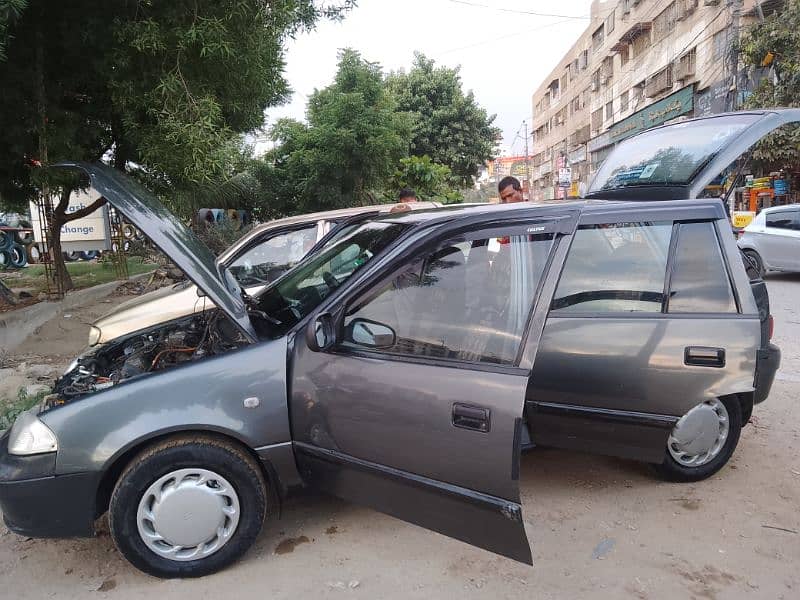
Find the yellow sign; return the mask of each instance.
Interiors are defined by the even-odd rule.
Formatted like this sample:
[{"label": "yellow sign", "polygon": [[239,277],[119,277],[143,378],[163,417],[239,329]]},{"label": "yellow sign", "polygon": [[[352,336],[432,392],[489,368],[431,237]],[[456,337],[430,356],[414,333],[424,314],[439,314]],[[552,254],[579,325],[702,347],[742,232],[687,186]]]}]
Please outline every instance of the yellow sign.
[{"label": "yellow sign", "polygon": [[750,224],[754,218],[756,213],[748,211],[738,211],[733,213],[732,218],[732,222],[733,226],[739,228],[743,228]]}]

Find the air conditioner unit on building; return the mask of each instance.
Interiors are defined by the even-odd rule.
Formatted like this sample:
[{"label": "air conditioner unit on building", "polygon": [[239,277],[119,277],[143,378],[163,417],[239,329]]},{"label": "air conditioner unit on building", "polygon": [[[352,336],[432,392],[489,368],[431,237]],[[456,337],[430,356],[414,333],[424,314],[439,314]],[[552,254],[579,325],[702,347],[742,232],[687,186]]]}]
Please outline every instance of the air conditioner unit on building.
[{"label": "air conditioner unit on building", "polygon": [[597,91],[599,86],[597,81],[592,81],[590,85],[590,90],[593,91]]},{"label": "air conditioner unit on building", "polygon": [[610,81],[611,77],[610,75],[602,75],[601,78],[601,84],[605,85],[606,84]]},{"label": "air conditioner unit on building", "polygon": [[683,61],[679,61],[675,66],[675,80],[683,80],[689,78],[695,74],[695,66],[693,62]]}]

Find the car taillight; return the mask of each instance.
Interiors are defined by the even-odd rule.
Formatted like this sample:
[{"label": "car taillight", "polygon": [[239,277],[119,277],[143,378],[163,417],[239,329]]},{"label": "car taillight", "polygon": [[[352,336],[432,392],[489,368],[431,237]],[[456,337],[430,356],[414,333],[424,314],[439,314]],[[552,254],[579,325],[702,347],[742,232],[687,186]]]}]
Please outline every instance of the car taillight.
[{"label": "car taillight", "polygon": [[768,320],[768,339],[771,341],[774,331],[774,319],[772,315],[769,315]]}]

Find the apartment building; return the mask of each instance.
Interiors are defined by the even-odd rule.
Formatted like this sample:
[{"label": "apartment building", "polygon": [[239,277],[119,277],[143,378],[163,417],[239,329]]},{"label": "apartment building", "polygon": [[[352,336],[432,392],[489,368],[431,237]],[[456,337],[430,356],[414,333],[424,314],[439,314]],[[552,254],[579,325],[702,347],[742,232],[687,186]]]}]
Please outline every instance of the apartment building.
[{"label": "apartment building", "polygon": [[533,95],[533,155],[531,159],[531,200],[539,200],[579,196],[596,170],[616,143],[644,129],[678,119],[722,112],[730,107],[737,90],[732,91],[731,56],[735,28],[734,9],[740,10],[742,28],[756,15],[756,0],[595,0],[591,5],[591,23]]}]

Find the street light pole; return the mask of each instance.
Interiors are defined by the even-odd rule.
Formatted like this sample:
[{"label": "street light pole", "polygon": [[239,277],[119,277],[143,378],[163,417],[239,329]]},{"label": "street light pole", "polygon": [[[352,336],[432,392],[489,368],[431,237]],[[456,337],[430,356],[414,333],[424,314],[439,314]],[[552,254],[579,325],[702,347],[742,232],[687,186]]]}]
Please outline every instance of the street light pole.
[{"label": "street light pole", "polygon": [[527,120],[524,120],[523,122],[525,134],[525,175],[528,192],[528,199],[531,200],[531,185],[530,178],[529,157],[528,134]]}]

